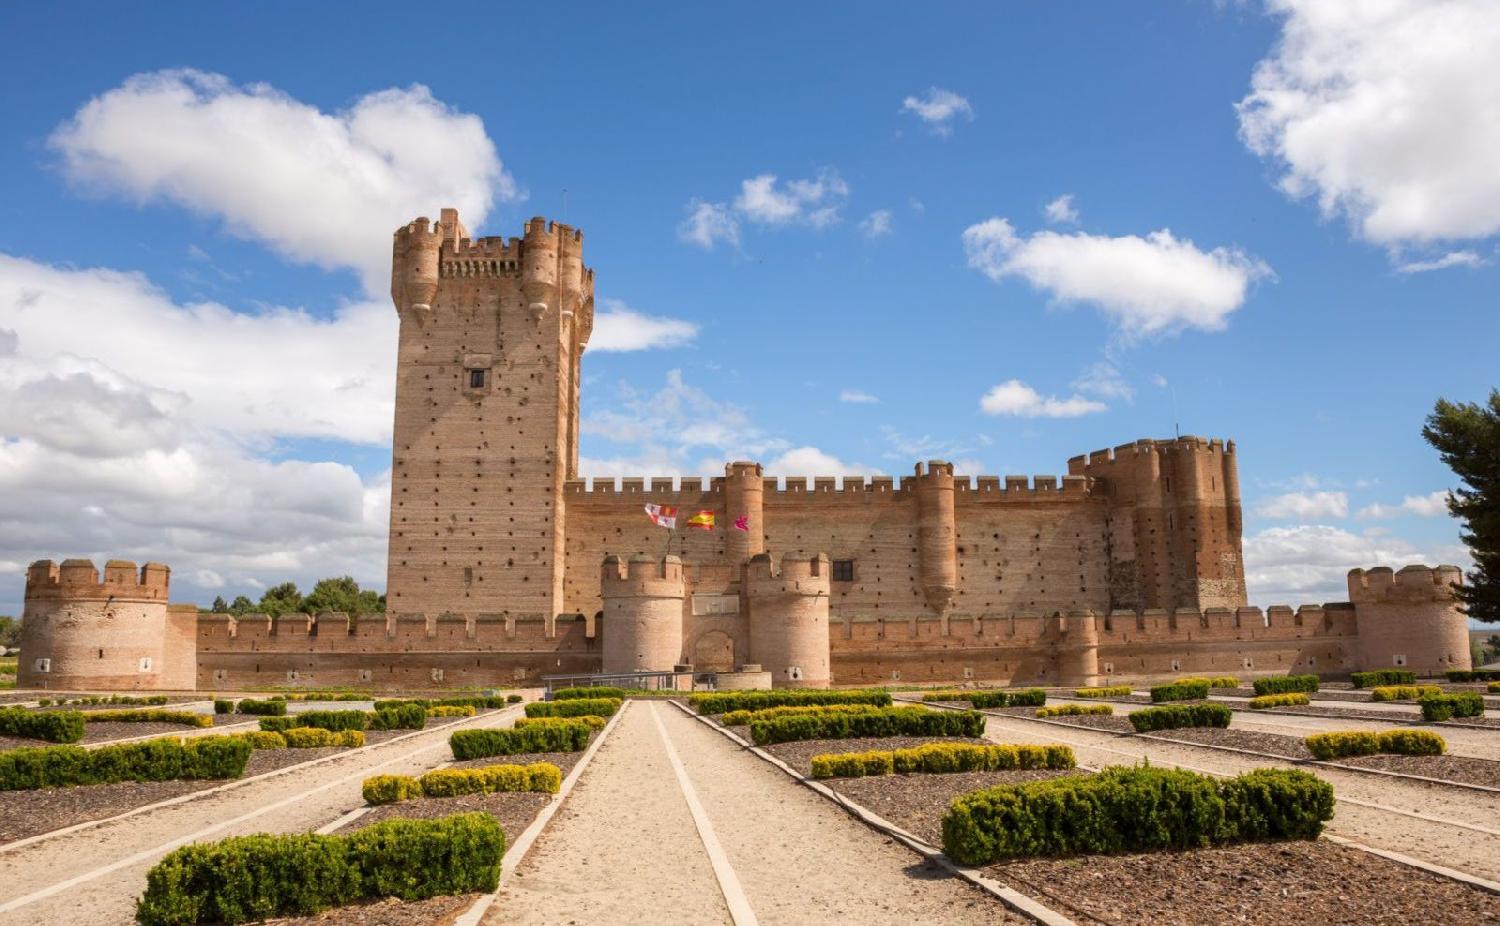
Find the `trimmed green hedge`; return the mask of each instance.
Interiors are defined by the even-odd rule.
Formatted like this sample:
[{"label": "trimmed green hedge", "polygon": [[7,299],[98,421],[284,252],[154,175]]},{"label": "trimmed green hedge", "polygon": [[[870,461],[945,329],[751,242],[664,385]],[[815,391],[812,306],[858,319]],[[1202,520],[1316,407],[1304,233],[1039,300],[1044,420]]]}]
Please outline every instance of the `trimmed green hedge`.
[{"label": "trimmed green hedge", "polygon": [[429,708],[416,704],[405,704],[399,706],[372,712],[367,716],[368,728],[374,730],[386,730],[405,729],[420,730],[425,728]]},{"label": "trimmed green hedge", "polygon": [[1488,693],[1495,694],[1500,694],[1500,681],[1495,682],[1490,682],[1487,686]]},{"label": "trimmed green hedge", "polygon": [[1407,700],[1418,700],[1425,697],[1435,697],[1440,696],[1444,693],[1438,685],[1382,685],[1371,689],[1372,701],[1385,702]]},{"label": "trimmed green hedge", "polygon": [[833,690],[819,689],[773,689],[692,695],[688,702],[699,714],[712,715],[738,710],[756,710],[770,707],[827,704],[871,704],[887,708],[893,703],[889,691],[862,689]]},{"label": "trimmed green hedge", "polygon": [[419,779],[423,797],[443,797],[477,793],[516,792],[558,793],[562,778],[560,769],[551,763],[539,762],[526,765],[504,764],[471,769],[441,769],[428,772]]},{"label": "trimmed green hedge", "polygon": [[271,716],[285,716],[287,712],[287,702],[283,700],[268,700],[242,699],[235,707],[235,712],[248,715]]},{"label": "trimmed green hedge", "polygon": [[355,730],[333,731],[315,727],[294,727],[279,732],[289,748],[360,747],[365,745],[365,736],[363,731]]},{"label": "trimmed green hedge", "polygon": [[575,717],[539,717],[535,718],[521,717],[515,719],[514,728],[522,728],[541,725],[577,724],[581,723],[587,725],[590,729],[596,731],[601,730],[609,723],[606,718],[594,715],[583,715]]},{"label": "trimmed green hedge", "polygon": [[[405,704],[415,704],[427,708],[442,706],[474,707],[476,711],[501,708],[508,703],[513,703],[509,698],[500,696],[474,696],[437,699],[411,698],[407,699],[386,699],[373,701],[373,706],[376,711],[385,710]],[[521,696],[512,696],[518,702]]]},{"label": "trimmed green hedge", "polygon": [[751,738],[756,745],[763,746],[783,742],[823,739],[904,736],[958,736],[977,737],[983,734],[986,719],[983,714],[972,711],[933,711],[919,707],[894,707],[865,713],[804,715],[776,718],[752,722],[750,726]]},{"label": "trimmed green hedge", "polygon": [[1334,732],[1310,735],[1303,741],[1315,758],[1322,760],[1345,757],[1371,755],[1383,753],[1409,755],[1439,755],[1445,752],[1446,744],[1442,737],[1429,731],[1409,730],[1393,730],[1378,732],[1357,731],[1351,732]]},{"label": "trimmed green hedge", "polygon": [[961,772],[1045,769],[1071,769],[1077,766],[1074,754],[1069,746],[1052,744],[1043,745],[1013,744],[984,745],[951,743],[930,743],[908,749],[817,755],[811,759],[812,778],[820,778],[919,773],[957,773]]},{"label": "trimmed green hedge", "polygon": [[437,896],[496,890],[506,838],[497,819],[486,813],[474,812],[430,820],[387,820],[343,837],[308,834],[242,836],[191,845],[172,851],[148,872],[146,891],[137,904],[136,919],[143,926],[190,926],[194,924],[237,924],[274,917],[311,915],[338,905],[390,897],[411,901]]},{"label": "trimmed green hedge", "polygon": [[362,796],[368,805],[381,805],[395,803],[422,796],[420,783],[416,777],[400,775],[377,775],[364,780],[362,784]]},{"label": "trimmed green hedge", "polygon": [[572,717],[586,715],[609,717],[618,711],[623,702],[618,698],[590,698],[548,702],[533,702],[526,705],[524,710],[527,717]]},{"label": "trimmed green hedge", "polygon": [[675,690],[655,690],[601,686],[595,687],[573,687],[557,689],[551,693],[551,700],[556,701],[583,699],[610,698],[623,700],[629,698],[673,698],[682,697],[688,693]]},{"label": "trimmed green hedge", "polygon": [[1170,702],[1206,699],[1209,695],[1210,687],[1207,679],[1197,680],[1188,679],[1175,682],[1167,685],[1155,686],[1150,689],[1151,698],[1153,702]]},{"label": "trimmed green hedge", "polygon": [[1142,733],[1156,730],[1195,727],[1228,727],[1232,716],[1232,711],[1224,705],[1212,703],[1170,705],[1143,709],[1130,714],[1129,719],[1136,732]]},{"label": "trimmed green hedge", "polygon": [[506,696],[505,701],[506,704],[513,704],[520,703],[524,700],[522,695],[518,694],[511,694]]},{"label": "trimmed green hedge", "polygon": [[1075,689],[1074,696],[1081,698],[1108,698],[1127,697],[1133,694],[1133,689],[1128,685],[1120,685],[1116,686],[1090,687]]},{"label": "trimmed green hedge", "polygon": [[1057,716],[1105,715],[1113,715],[1113,706],[1106,704],[1089,704],[1085,705],[1073,704],[1056,705],[1036,709],[1035,716],[1041,718]]},{"label": "trimmed green hedge", "polygon": [[829,704],[825,705],[784,706],[752,710],[737,710],[724,713],[719,718],[719,723],[725,726],[735,726],[747,724],[757,720],[771,719],[776,717],[806,715],[825,713],[861,713],[885,709],[874,704]]},{"label": "trimmed green hedge", "polygon": [[275,732],[256,730],[231,734],[227,735],[233,738],[241,739],[249,743],[253,749],[281,749],[288,748],[288,744],[283,734]]},{"label": "trimmed green hedge", "polygon": [[121,722],[166,723],[178,724],[200,728],[209,728],[215,724],[212,715],[183,711],[147,709],[145,710],[112,710],[85,712],[84,717],[86,722]]},{"label": "trimmed green hedge", "polygon": [[217,715],[225,715],[235,713],[235,701],[227,699],[213,699],[214,713]]},{"label": "trimmed green hedge", "polygon": [[575,752],[584,749],[592,732],[591,726],[582,722],[537,725],[501,730],[459,730],[450,735],[450,744],[455,760],[466,760],[504,755],[555,752]]},{"label": "trimmed green hedge", "polygon": [[1500,670],[1474,669],[1476,670],[1447,670],[1445,674],[1449,682],[1466,682],[1495,681],[1500,680]]},{"label": "trimmed green hedge", "polygon": [[988,709],[1021,706],[1039,706],[1046,703],[1046,690],[1039,688],[1009,689],[975,690],[964,689],[932,691],[923,694],[922,701],[929,702],[961,701],[969,702],[974,709]]},{"label": "trimmed green hedge", "polygon": [[56,743],[74,743],[82,739],[85,726],[84,714],[79,711],[30,711],[23,708],[0,708],[0,735],[38,739]]},{"label": "trimmed green hedge", "polygon": [[1230,676],[1216,676],[1208,678],[1210,688],[1215,689],[1232,689],[1241,687],[1241,681],[1238,677]]},{"label": "trimmed green hedge", "polygon": [[248,741],[226,736],[207,736],[182,740],[175,737],[165,737],[139,742],[104,746],[90,750],[76,745],[17,749],[0,752],[0,790],[24,790],[135,781],[156,781],[239,778],[253,749]]},{"label": "trimmed green hedge", "polygon": [[476,709],[472,706],[437,705],[425,709],[426,717],[433,718],[472,717],[476,715]]},{"label": "trimmed green hedge", "polygon": [[368,727],[372,714],[362,711],[311,711],[293,715],[262,717],[259,723],[260,729],[276,732],[283,732],[291,729],[310,727],[333,731],[350,730],[362,731]]},{"label": "trimmed green hedge", "polygon": [[50,703],[59,706],[71,705],[84,706],[112,705],[129,706],[158,706],[167,704],[169,699],[166,695],[140,696],[118,695],[108,696],[84,696],[76,698],[60,698],[50,702],[46,699],[39,700],[39,705],[46,706]]},{"label": "trimmed green hedge", "polygon": [[1433,721],[1442,721],[1457,717],[1478,717],[1483,715],[1485,709],[1482,694],[1475,692],[1463,692],[1422,698],[1419,702],[1424,720]]},{"label": "trimmed green hedge", "polygon": [[1319,690],[1319,678],[1315,675],[1289,675],[1268,677],[1254,680],[1253,687],[1256,695],[1264,695],[1294,692],[1315,692]]},{"label": "trimmed green hedge", "polygon": [[1302,692],[1289,692],[1285,693],[1259,696],[1250,699],[1249,704],[1250,708],[1258,710],[1286,706],[1296,706],[1307,705],[1311,702],[1309,696]]},{"label": "trimmed green hedge", "polygon": [[946,854],[965,865],[985,865],[1011,858],[1188,849],[1220,844],[1317,837],[1334,810],[1333,786],[1308,773],[1296,770],[1258,769],[1230,779],[1219,779],[1182,770],[1115,766],[1089,777],[1076,776],[990,788],[956,798],[942,819],[943,845]]},{"label": "trimmed green hedge", "polygon": [[1359,689],[1381,686],[1414,685],[1416,681],[1415,671],[1392,669],[1382,670],[1357,672],[1351,673],[1351,681],[1354,688]]}]

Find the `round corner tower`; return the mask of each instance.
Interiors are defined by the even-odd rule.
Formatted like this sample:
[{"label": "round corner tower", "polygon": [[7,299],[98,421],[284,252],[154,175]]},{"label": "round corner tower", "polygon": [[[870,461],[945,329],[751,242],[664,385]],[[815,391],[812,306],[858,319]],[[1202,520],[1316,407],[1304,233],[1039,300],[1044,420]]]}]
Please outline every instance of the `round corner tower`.
[{"label": "round corner tower", "polygon": [[105,565],[102,582],[94,563],[85,559],[68,559],[59,566],[48,559],[31,564],[27,573],[17,685],[23,688],[75,690],[95,688],[111,690],[159,688],[167,671],[169,568],[152,562],[138,569],[132,561],[111,560]]},{"label": "round corner tower", "polygon": [[1462,569],[1449,565],[1436,566],[1408,565],[1396,572],[1388,567],[1351,570],[1348,575],[1349,600],[1356,608],[1358,669],[1364,670],[1403,667],[1422,675],[1439,675],[1449,669],[1470,669],[1471,659],[1467,621],[1452,590],[1463,581]]},{"label": "round corner tower", "polygon": [[915,488],[917,503],[918,563],[924,599],[932,612],[941,616],[951,610],[958,588],[957,567],[954,469],[952,463],[933,459],[924,467],[919,463],[915,468]]},{"label": "round corner tower", "polygon": [[681,662],[683,634],[683,603],[685,592],[682,560],[673,554],[660,559],[639,553],[626,561],[616,555],[605,556],[602,567],[601,586],[603,602],[603,673],[617,673],[671,671]]},{"label": "round corner tower", "polygon": [[1099,662],[1098,655],[1099,639],[1097,615],[1092,611],[1084,610],[1055,615],[1047,621],[1046,631],[1051,645],[1056,672],[1056,684],[1063,686],[1092,686],[1099,682]]},{"label": "round corner tower", "polygon": [[745,589],[749,604],[750,647],[751,657],[771,673],[774,687],[827,688],[831,683],[829,621],[830,590],[830,560],[822,553],[810,557],[787,555],[777,565],[770,553],[762,552],[753,556],[745,567]]}]

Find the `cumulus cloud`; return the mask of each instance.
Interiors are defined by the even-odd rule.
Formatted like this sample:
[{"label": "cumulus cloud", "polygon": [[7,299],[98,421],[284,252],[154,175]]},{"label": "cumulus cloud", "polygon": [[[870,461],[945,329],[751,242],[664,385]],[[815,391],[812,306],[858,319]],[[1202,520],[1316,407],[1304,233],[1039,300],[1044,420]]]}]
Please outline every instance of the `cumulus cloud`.
[{"label": "cumulus cloud", "polygon": [[839,401],[844,403],[865,404],[879,403],[878,397],[866,392],[855,389],[843,389],[839,396]]},{"label": "cumulus cloud", "polygon": [[1044,209],[1046,220],[1052,224],[1075,224],[1080,220],[1080,215],[1074,204],[1074,194],[1064,194],[1049,202]]},{"label": "cumulus cloud", "polygon": [[602,310],[595,314],[593,331],[587,349],[592,352],[623,352],[684,346],[694,340],[698,332],[697,324],[685,320],[646,315],[633,310],[622,301],[615,299],[603,299]]},{"label": "cumulus cloud", "polygon": [[876,475],[879,471],[857,463],[847,462],[813,447],[805,446],[790,449],[769,461],[765,468],[768,475],[815,476]]},{"label": "cumulus cloud", "polygon": [[1345,518],[1348,514],[1348,495],[1341,491],[1316,491],[1312,492],[1291,492],[1268,498],[1256,506],[1255,513],[1261,517],[1281,519]]},{"label": "cumulus cloud", "polygon": [[[1247,585],[1253,602],[1259,605],[1315,603],[1347,600],[1347,573],[1349,569],[1382,566],[1398,568],[1407,564],[1453,562],[1459,551],[1448,549],[1425,550],[1401,538],[1373,531],[1358,534],[1327,525],[1308,524],[1270,528],[1244,538]],[[1468,562],[1460,556],[1458,566]]]},{"label": "cumulus cloud", "polygon": [[1359,238],[1389,247],[1492,236],[1500,231],[1500,172],[1495,171],[1495,152],[1500,149],[1500,8],[1491,0],[1445,0],[1441,2],[1326,3],[1321,0],[1268,0],[1268,9],[1282,19],[1282,33],[1273,51],[1255,67],[1249,94],[1238,104],[1241,137],[1250,150],[1275,162],[1281,170],[1279,185],[1291,197],[1315,199],[1324,216],[1345,218]]},{"label": "cumulus cloud", "polygon": [[1408,274],[1429,272],[1458,267],[1476,268],[1486,265],[1486,261],[1473,251],[1464,250],[1451,252],[1435,259],[1411,261],[1399,264],[1395,268],[1399,273]]},{"label": "cumulus cloud", "polygon": [[914,115],[928,125],[934,133],[944,137],[951,134],[954,122],[960,117],[972,121],[974,114],[972,106],[966,98],[950,90],[931,86],[922,96],[905,96],[900,112]]},{"label": "cumulus cloud", "polygon": [[1399,504],[1388,505],[1376,503],[1361,508],[1356,516],[1362,519],[1382,519],[1405,515],[1413,515],[1423,517],[1435,517],[1449,514],[1447,503],[1448,494],[1447,490],[1440,490],[1423,495],[1406,496]]},{"label": "cumulus cloud", "polygon": [[1207,252],[1163,229],[1142,237],[1131,235],[1115,237],[1045,231],[1022,237],[1005,218],[992,218],[967,228],[962,235],[969,265],[997,282],[1017,276],[1061,303],[1087,303],[1098,307],[1128,335],[1168,334],[1186,328],[1217,330],[1226,327],[1228,316],[1242,306],[1252,283],[1272,275],[1268,266],[1236,248],[1219,247]]},{"label": "cumulus cloud", "polygon": [[1075,390],[1101,398],[1112,399],[1133,400],[1134,390],[1124,378],[1120,370],[1113,364],[1108,361],[1099,361],[1087,367],[1071,384]]},{"label": "cumulus cloud", "polygon": [[1103,403],[1076,395],[1066,398],[1044,396],[1031,387],[1015,378],[992,388],[981,398],[980,405],[983,412],[990,415],[1035,418],[1071,418],[1106,411],[1108,407]]},{"label": "cumulus cloud", "polygon": [[777,175],[767,173],[742,181],[740,194],[734,201],[735,210],[750,220],[764,225],[777,226],[801,222],[816,227],[823,227],[838,221],[839,204],[848,194],[849,188],[836,171],[825,169],[812,179],[794,179],[779,185]]},{"label": "cumulus cloud", "polygon": [[368,293],[377,294],[389,285],[390,233],[400,224],[444,206],[457,206],[470,228],[480,225],[496,201],[515,200],[519,195],[479,117],[452,109],[420,85],[382,90],[360,97],[347,111],[324,112],[265,84],[238,85],[222,75],[190,70],[167,70],[137,75],[85,104],[50,137],[66,177],[87,188],[144,202],[166,201],[221,220],[231,234],[265,243],[294,262],[357,270]]},{"label": "cumulus cloud", "polygon": [[886,209],[880,209],[872,212],[859,223],[859,230],[868,238],[876,238],[890,234],[893,230],[893,215],[891,211]]},{"label": "cumulus cloud", "polygon": [[710,251],[720,240],[732,247],[738,246],[740,238],[739,221],[724,203],[711,203],[695,199],[686,206],[687,216],[678,227],[678,236],[682,240]]}]

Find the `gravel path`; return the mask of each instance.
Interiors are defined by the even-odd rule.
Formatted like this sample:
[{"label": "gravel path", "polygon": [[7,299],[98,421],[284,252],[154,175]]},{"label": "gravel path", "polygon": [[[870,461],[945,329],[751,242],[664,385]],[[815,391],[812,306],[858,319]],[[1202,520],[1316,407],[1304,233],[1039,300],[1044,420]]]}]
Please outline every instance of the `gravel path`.
[{"label": "gravel path", "polygon": [[111,823],[106,823],[0,854],[0,923],[86,924],[92,926],[132,923],[134,900],[143,888],[146,871],[165,853],[181,844],[257,832],[302,832],[317,828],[362,805],[361,781],[370,774],[419,774],[451,758],[447,740],[451,728],[508,726],[520,710],[508,709],[461,720],[450,726],[416,732],[408,739],[355,749],[292,776],[279,776]]}]

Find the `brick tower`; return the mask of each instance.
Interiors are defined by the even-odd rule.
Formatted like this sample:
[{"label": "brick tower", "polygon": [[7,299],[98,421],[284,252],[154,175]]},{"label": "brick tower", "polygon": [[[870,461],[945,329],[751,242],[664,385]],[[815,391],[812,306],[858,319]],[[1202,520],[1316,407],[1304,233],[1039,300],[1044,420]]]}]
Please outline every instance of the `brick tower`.
[{"label": "brick tower", "polygon": [[392,295],[400,320],[393,446],[391,526],[388,565],[388,607],[395,612],[521,613],[555,615],[562,606],[564,558],[563,483],[576,475],[578,455],[579,364],[593,321],[593,273],[582,265],[582,232],[535,217],[527,223],[523,238],[470,240],[454,209],[443,209],[436,225],[421,217],[394,233]]}]

